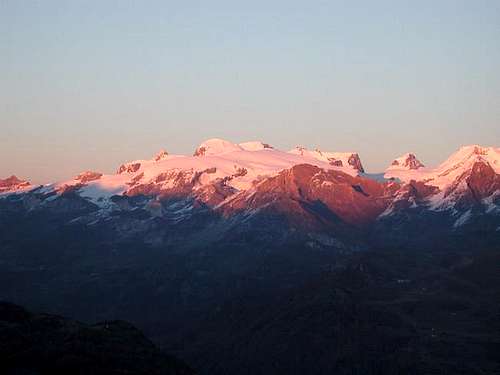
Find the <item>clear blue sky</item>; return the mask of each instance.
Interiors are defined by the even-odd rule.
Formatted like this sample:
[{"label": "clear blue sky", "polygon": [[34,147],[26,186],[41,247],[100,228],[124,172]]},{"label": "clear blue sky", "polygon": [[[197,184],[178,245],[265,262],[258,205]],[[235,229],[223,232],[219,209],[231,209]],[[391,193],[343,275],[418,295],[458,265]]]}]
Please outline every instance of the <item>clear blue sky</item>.
[{"label": "clear blue sky", "polygon": [[358,151],[368,171],[380,171],[397,155],[414,150],[427,165],[437,164],[460,145],[473,143],[500,146],[500,1],[197,1],[34,1],[0,0],[0,177],[14,174],[39,182],[68,178],[87,168],[111,173],[122,161],[149,157],[162,147],[173,153],[189,153],[205,138],[222,137],[236,142],[258,138],[285,150],[298,144],[335,151]]}]

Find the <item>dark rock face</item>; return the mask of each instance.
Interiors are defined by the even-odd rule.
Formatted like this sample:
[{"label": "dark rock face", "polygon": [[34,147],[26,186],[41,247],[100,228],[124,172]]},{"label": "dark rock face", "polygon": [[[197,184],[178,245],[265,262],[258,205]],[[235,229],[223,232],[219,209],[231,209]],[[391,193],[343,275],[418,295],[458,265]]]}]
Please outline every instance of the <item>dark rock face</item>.
[{"label": "dark rock face", "polygon": [[357,170],[362,173],[364,173],[364,169],[361,163],[361,161],[359,155],[356,153],[350,156],[348,160],[348,164],[352,166],[355,170]]},{"label": "dark rock face", "polygon": [[344,166],[343,165],[342,160],[340,160],[333,158],[329,158],[328,160],[330,165],[340,167]]},{"label": "dark rock face", "polygon": [[110,321],[89,325],[57,316],[42,314],[33,314],[16,305],[0,301],[0,369],[3,374],[142,374],[188,375],[194,373],[189,367],[180,361],[163,353],[136,328],[124,321]]},{"label": "dark rock face", "polygon": [[140,166],[141,168],[141,163],[133,163],[131,164],[125,164],[121,165],[117,171],[117,174],[128,173],[134,173],[139,170]]}]

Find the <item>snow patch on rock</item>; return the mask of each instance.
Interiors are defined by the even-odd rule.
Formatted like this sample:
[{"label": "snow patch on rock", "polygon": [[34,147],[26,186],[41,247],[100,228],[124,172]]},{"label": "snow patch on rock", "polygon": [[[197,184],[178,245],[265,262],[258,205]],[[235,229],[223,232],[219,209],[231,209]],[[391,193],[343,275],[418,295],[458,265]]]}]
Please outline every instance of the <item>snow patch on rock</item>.
[{"label": "snow patch on rock", "polygon": [[471,210],[468,210],[461,214],[455,222],[453,226],[455,228],[457,228],[464,225],[465,224],[469,221],[472,215],[471,214]]},{"label": "snow patch on rock", "polygon": [[394,169],[399,170],[397,169],[410,170],[417,170],[417,169],[425,167],[424,164],[419,161],[413,153],[407,153],[396,159],[391,163],[391,166],[387,169]]}]

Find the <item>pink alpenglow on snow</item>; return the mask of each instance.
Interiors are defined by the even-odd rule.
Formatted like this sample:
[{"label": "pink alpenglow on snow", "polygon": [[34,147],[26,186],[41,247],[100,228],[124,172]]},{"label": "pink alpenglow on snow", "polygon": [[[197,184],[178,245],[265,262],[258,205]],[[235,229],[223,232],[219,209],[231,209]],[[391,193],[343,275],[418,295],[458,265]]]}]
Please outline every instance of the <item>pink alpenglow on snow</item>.
[{"label": "pink alpenglow on snow", "polygon": [[[202,189],[206,186],[218,180],[224,181],[225,186],[238,190],[247,190],[260,180],[277,174],[281,171],[300,164],[310,164],[326,170],[335,169],[353,176],[358,175],[362,170],[361,162],[356,153],[326,153],[327,157],[322,158],[318,152],[301,154],[294,152],[287,152],[279,150],[264,142],[254,141],[237,144],[221,139],[210,139],[201,143],[196,149],[193,156],[169,154],[162,150],[150,160],[137,160],[125,163],[119,166],[116,174],[108,175],[100,175],[95,172],[84,172],[73,180],[56,183],[50,186],[58,191],[65,191],[70,186],[78,187],[81,196],[86,197],[95,202],[105,199],[117,194],[126,194],[141,186],[147,186],[151,189],[160,190],[174,189],[178,185],[192,180],[193,189]],[[337,163],[331,161],[333,156],[342,161]]]},{"label": "pink alpenglow on snow", "polygon": [[425,167],[424,164],[419,161],[413,153],[408,153],[394,160],[389,168],[393,167],[395,169],[417,169]]},{"label": "pink alpenglow on snow", "polygon": [[326,162],[334,166],[340,167],[344,167],[353,169],[358,172],[364,173],[364,169],[361,163],[358,153],[354,152],[327,152],[316,149],[313,151],[307,149],[301,146],[297,146],[297,147],[289,151],[289,153],[313,158],[322,161]]},{"label": "pink alpenglow on snow", "polygon": [[[365,174],[359,155],[355,152],[336,152],[317,150],[309,150],[303,147],[297,147],[287,152],[279,150],[264,142],[254,141],[236,144],[222,139],[209,139],[199,145],[193,155],[174,155],[162,150],[150,159],[129,161],[119,166],[116,174],[103,174],[91,171],[84,171],[73,179],[44,186],[41,191],[61,194],[76,190],[80,196],[102,207],[113,207],[110,198],[115,195],[132,195],[169,196],[189,193],[201,197],[206,201],[222,203],[225,199],[233,199],[232,195],[239,192],[251,192],[260,183],[298,165],[309,165],[324,171],[333,171],[353,177],[373,179],[382,184],[392,182],[401,187],[394,204],[415,194],[436,209],[451,207],[466,195],[481,200],[488,199],[483,203],[493,207],[500,192],[497,188],[500,170],[500,149],[495,147],[467,146],[461,148],[438,166],[433,168],[425,167],[414,154],[408,153],[394,160],[385,172],[383,178],[377,175]],[[0,193],[4,196],[11,193],[27,191],[33,188],[26,182],[13,177],[0,181]],[[388,215],[395,206],[391,205],[383,214]],[[329,185],[332,181],[324,181],[324,186]],[[330,193],[339,196],[337,190]]]},{"label": "pink alpenglow on snow", "polygon": [[5,179],[0,179],[0,194],[10,192],[21,192],[29,190],[32,188],[31,184],[27,181],[17,178],[17,176],[13,175]]},{"label": "pink alpenglow on snow", "polygon": [[[414,166],[421,164],[416,158],[407,157],[412,154],[407,154],[402,157],[395,160],[398,164],[392,164],[385,170],[385,178],[395,178],[407,182],[411,180],[420,181],[424,181],[428,184],[439,187],[442,191],[447,186],[451,184],[462,174],[466,171],[471,169],[476,162],[480,162],[490,165],[496,173],[500,173],[500,148],[492,147],[484,147],[476,145],[471,145],[467,146],[463,146],[442,163],[436,167],[432,168],[425,167],[422,165],[412,168],[412,164]],[[404,164],[409,161],[409,165]]]}]

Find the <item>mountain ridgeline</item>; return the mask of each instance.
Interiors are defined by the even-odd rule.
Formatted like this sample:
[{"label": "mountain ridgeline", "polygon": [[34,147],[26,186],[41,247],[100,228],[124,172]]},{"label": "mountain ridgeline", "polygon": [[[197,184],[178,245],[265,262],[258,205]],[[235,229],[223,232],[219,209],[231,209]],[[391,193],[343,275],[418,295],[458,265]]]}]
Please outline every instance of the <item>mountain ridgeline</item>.
[{"label": "mountain ridgeline", "polygon": [[204,374],[257,374],[261,373],[362,374],[493,373],[500,369],[495,353],[500,351],[500,328],[497,317],[500,310],[500,148],[475,146],[463,146],[437,167],[427,167],[411,152],[393,160],[383,174],[367,174],[357,152],[328,152],[297,147],[285,153],[263,142],[233,143],[216,138],[201,143],[190,156],[172,155],[163,150],[149,160],[137,160],[121,164],[113,175],[87,170],[70,180],[37,186],[13,176],[0,181],[0,297],[39,311],[48,311],[88,322],[124,319],[136,324],[154,341]]}]

